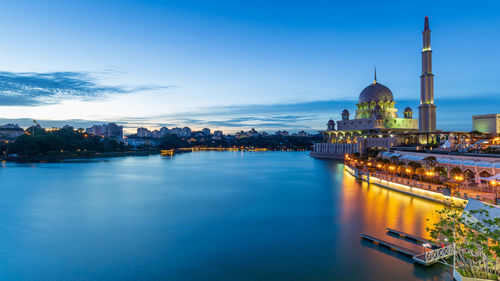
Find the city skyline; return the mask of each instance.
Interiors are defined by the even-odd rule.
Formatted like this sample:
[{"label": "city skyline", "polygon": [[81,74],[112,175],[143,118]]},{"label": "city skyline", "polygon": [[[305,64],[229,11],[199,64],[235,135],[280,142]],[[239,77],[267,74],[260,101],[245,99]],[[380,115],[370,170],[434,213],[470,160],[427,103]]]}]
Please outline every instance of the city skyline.
[{"label": "city skyline", "polygon": [[58,1],[43,4],[30,1],[5,4],[0,21],[11,28],[4,31],[4,39],[10,43],[0,46],[0,51],[4,56],[0,69],[0,123],[19,123],[24,126],[33,118],[48,124],[69,124],[77,127],[104,122],[118,122],[129,133],[138,127],[187,126],[197,129],[205,127],[230,133],[243,129],[306,131],[312,132],[324,128],[323,120],[331,118],[338,120],[341,109],[350,108],[362,89],[371,82],[373,67],[377,66],[379,80],[392,89],[399,98],[398,107],[417,107],[419,103],[420,47],[422,18],[427,15],[432,21],[436,103],[439,107],[437,129],[470,131],[472,127],[472,114],[498,113],[493,99],[498,98],[496,67],[500,58],[495,52],[500,42],[495,36],[500,24],[500,17],[494,12],[499,4],[486,2],[481,5],[457,3],[451,12],[444,3],[422,8],[418,2],[407,7],[395,2],[381,2],[376,5],[327,4],[320,2],[304,7],[295,2],[259,2],[249,5],[220,2],[208,4],[200,3],[190,5],[158,1],[129,1],[118,4],[89,1],[58,5]]}]

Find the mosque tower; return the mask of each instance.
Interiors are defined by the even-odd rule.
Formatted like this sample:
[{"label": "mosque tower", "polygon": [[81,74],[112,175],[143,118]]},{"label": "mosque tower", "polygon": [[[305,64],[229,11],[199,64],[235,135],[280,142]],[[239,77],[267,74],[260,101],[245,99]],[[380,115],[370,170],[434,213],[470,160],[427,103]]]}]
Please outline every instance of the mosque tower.
[{"label": "mosque tower", "polygon": [[421,103],[419,107],[419,132],[432,132],[436,131],[436,107],[434,104],[434,93],[432,67],[432,55],[430,37],[431,30],[429,28],[429,21],[426,15],[425,20],[424,31],[422,32],[423,36],[422,64],[421,87]]}]

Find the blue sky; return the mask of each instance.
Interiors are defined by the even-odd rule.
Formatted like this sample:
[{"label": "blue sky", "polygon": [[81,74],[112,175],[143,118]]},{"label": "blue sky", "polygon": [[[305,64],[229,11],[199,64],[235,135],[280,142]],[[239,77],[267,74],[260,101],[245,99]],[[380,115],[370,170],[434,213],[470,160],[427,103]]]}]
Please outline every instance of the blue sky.
[{"label": "blue sky", "polygon": [[271,131],[280,129],[313,131],[324,128],[328,118],[339,119],[341,110],[345,108],[354,111],[359,92],[373,80],[373,67],[377,67],[379,81],[392,89],[400,112],[408,105],[416,111],[418,104],[423,21],[429,15],[431,25],[435,90],[439,129],[471,130],[471,114],[498,113],[500,49],[500,2],[493,1],[195,1],[3,1],[0,5],[0,21],[2,42],[0,49],[0,123],[17,122],[26,126],[33,117],[48,126],[70,123],[76,126],[87,126],[95,122],[115,121],[128,127],[129,132],[138,126],[190,126],[194,128],[208,127],[229,132],[252,128]]}]

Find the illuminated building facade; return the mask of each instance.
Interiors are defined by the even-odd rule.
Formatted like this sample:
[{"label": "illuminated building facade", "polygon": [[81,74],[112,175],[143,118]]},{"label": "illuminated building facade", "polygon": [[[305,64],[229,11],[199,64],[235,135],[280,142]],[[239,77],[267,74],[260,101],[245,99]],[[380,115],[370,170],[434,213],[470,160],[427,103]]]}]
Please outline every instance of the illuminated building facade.
[{"label": "illuminated building facade", "polygon": [[488,114],[486,115],[475,115],[472,117],[473,121],[473,130],[475,130],[479,131],[483,133],[488,133],[492,135],[496,135],[500,134],[500,114]]},{"label": "illuminated building facade", "polygon": [[434,76],[432,72],[432,54],[430,36],[431,31],[429,25],[428,17],[425,17],[425,22],[423,34],[422,66],[422,75],[420,76],[421,82],[421,103],[419,107],[419,132],[436,132],[436,107],[434,104],[434,93],[433,80]]},{"label": "illuminated building facade", "polygon": [[327,129],[319,132],[323,134],[323,142],[315,145],[312,155],[322,156],[331,154],[352,153],[359,152],[364,153],[368,147],[376,147],[389,149],[402,144],[431,144],[446,140],[450,137],[449,133],[436,131],[436,107],[434,103],[434,98],[432,64],[432,53],[431,49],[429,21],[427,16],[424,23],[423,38],[421,87],[420,94],[419,119],[413,119],[413,111],[409,106],[404,110],[402,116],[398,116],[398,111],[395,106],[396,102],[392,92],[389,88],[378,82],[376,70],[373,83],[368,86],[360,93],[356,111],[353,120],[348,109],[343,110],[340,121],[328,120]]}]

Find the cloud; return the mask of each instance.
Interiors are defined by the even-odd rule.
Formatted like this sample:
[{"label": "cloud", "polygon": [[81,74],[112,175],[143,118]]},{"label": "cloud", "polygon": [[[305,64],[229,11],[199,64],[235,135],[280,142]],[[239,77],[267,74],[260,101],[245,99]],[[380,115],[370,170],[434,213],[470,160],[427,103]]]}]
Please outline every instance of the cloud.
[{"label": "cloud", "polygon": [[0,105],[5,106],[33,106],[59,103],[63,100],[72,99],[84,100],[85,101],[102,99],[111,94],[122,94],[154,90],[159,90],[174,87],[172,86],[158,86],[150,85],[128,86],[109,86],[99,84],[91,74],[86,72],[53,72],[43,73],[27,72],[19,73],[2,71],[0,74]]},{"label": "cloud", "polygon": [[220,120],[214,120],[209,117],[204,119],[184,118],[180,118],[176,121],[185,124],[204,126],[243,128],[253,127],[260,128],[282,128],[289,127],[308,120],[314,120],[314,115],[275,115],[273,116],[268,116],[264,117],[256,116],[243,116],[232,118],[220,118]]},{"label": "cloud", "polygon": [[[62,127],[66,125],[70,125],[76,128],[85,128],[90,127],[95,124],[101,124],[108,123],[108,121],[96,120],[73,119],[63,120],[51,120],[37,119],[37,122],[42,126],[46,128],[57,127]],[[0,124],[4,124],[8,123],[19,124],[20,126],[25,128],[33,125],[33,119],[29,118],[0,118]]]},{"label": "cloud", "polygon": [[[298,130],[305,129],[312,131],[323,129],[328,119],[339,120],[341,111],[346,108],[353,115],[356,109],[357,100],[319,100],[315,101],[294,102],[270,104],[236,105],[205,107],[197,108],[188,112],[148,117],[144,117],[145,120],[162,120],[178,126],[206,126],[245,129],[252,128],[269,130],[276,129]],[[472,130],[472,115],[494,113],[498,113],[499,93],[478,93],[467,97],[436,99],[437,110],[438,128],[442,130],[455,130],[468,131]],[[402,116],[402,110],[409,105],[414,111],[414,118],[418,118],[418,107],[420,103],[418,99],[397,100],[396,106],[399,110],[399,116]]]},{"label": "cloud", "polygon": [[[225,128],[224,131],[233,132],[252,128],[269,131],[284,129],[290,131],[306,130],[310,132],[314,132],[325,128],[328,119],[339,120],[341,111],[346,107],[354,115],[357,100],[319,100],[313,101],[279,103],[273,104],[233,105],[195,108],[187,112],[152,116],[115,118],[115,120],[101,121],[72,120],[58,121],[54,125],[72,124],[76,123],[75,127],[88,126],[101,123],[113,121],[125,126],[129,132],[133,131],[138,127],[182,127],[187,126],[197,129],[204,127],[215,129]],[[436,99],[438,129],[468,131],[472,130],[472,115],[498,113],[499,94],[476,94],[466,98],[454,98]],[[402,116],[402,110],[409,105],[414,110],[414,118],[418,118],[419,99],[406,99],[397,101],[396,106],[399,110],[399,116]],[[46,126],[51,123],[49,119],[42,124]],[[31,119],[26,119],[27,121],[18,123],[29,124]]]}]

